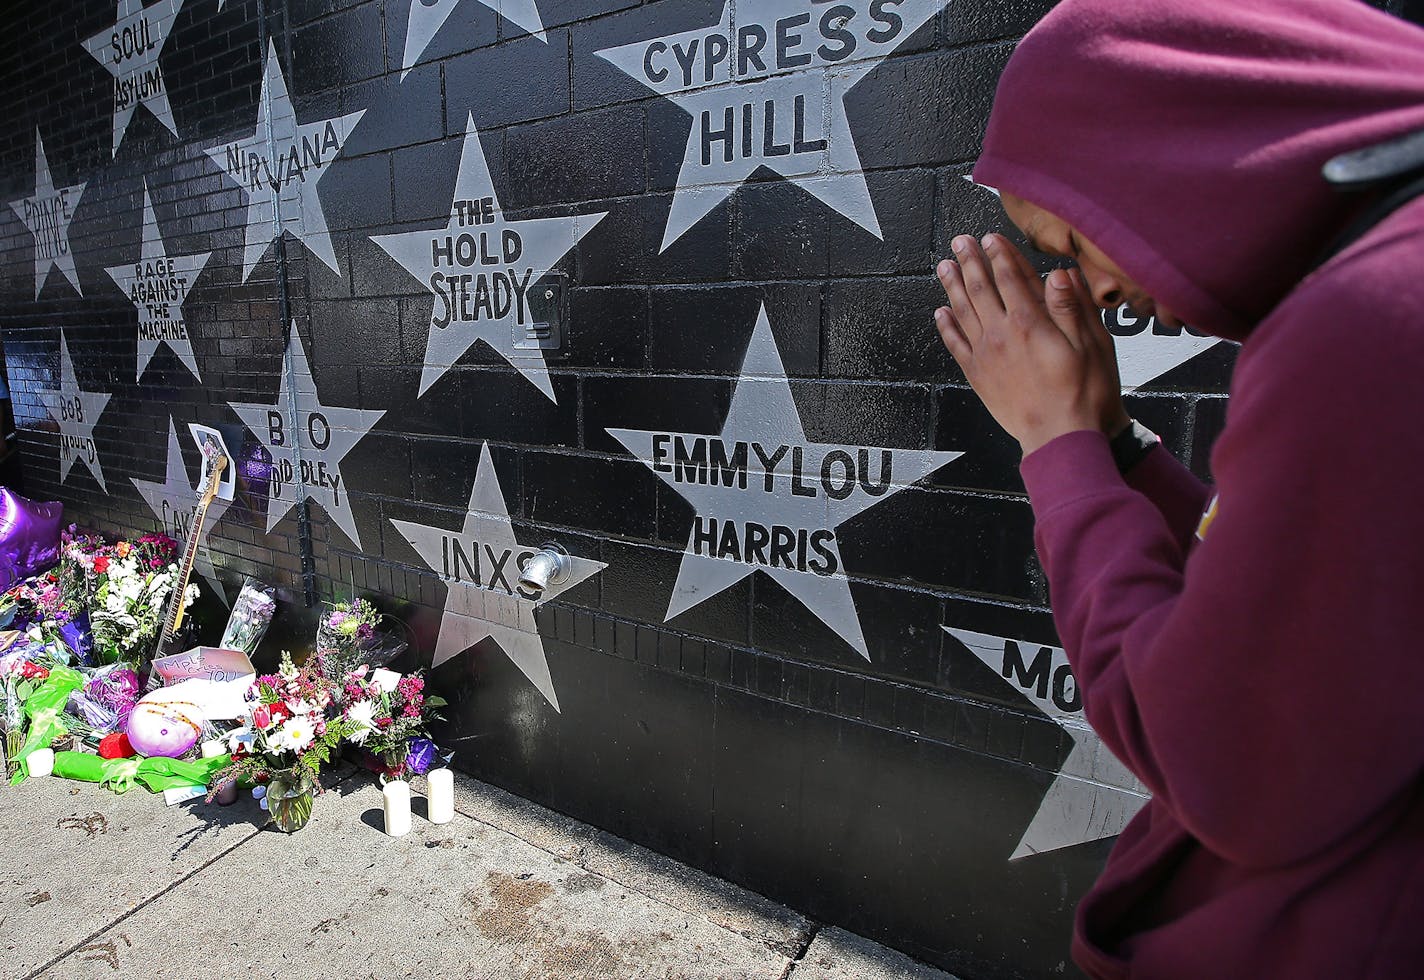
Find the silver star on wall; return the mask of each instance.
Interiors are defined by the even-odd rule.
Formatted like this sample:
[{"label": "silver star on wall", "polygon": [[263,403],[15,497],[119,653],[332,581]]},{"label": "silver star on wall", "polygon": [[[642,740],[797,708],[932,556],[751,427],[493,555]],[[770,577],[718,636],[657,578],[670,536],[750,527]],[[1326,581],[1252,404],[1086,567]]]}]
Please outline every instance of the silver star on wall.
[{"label": "silver star on wall", "polygon": [[1102,743],[1084,717],[1072,670],[1062,649],[960,629],[943,627],[981,661],[1064,730],[1074,744],[1010,859],[1016,859],[1118,835],[1148,799],[1147,790]]},{"label": "silver star on wall", "polygon": [[443,228],[376,236],[371,239],[435,295],[419,394],[423,394],[481,339],[553,401],[557,401],[541,350],[515,347],[533,322],[528,293],[606,214],[514,220],[506,219],[495,192],[488,164],[473,119],[469,116],[449,219]]},{"label": "silver star on wall", "polygon": [[35,239],[35,297],[38,298],[51,268],[57,266],[82,297],[82,292],[69,239],[69,228],[87,182],[60,188],[55,187],[46,158],[38,127],[36,133],[36,175],[34,195],[9,203],[11,207]]},{"label": "silver star on wall", "polygon": [[172,26],[183,4],[183,0],[161,0],[146,8],[141,0],[118,0],[116,24],[82,42],[84,48],[114,76],[113,156],[117,152],[128,125],[137,107],[144,104],[175,137],[177,131],[159,58]]},{"label": "silver star on wall", "polygon": [[59,453],[60,483],[65,482],[76,460],[84,464],[104,492],[108,493],[94,438],[94,428],[111,397],[111,393],[85,391],[79,387],[64,332],[60,329],[60,381],[58,390],[42,390],[38,392],[40,399],[59,428]]},{"label": "silver star on wall", "polygon": [[391,521],[424,562],[447,586],[446,602],[432,667],[437,667],[487,637],[493,639],[557,712],[559,706],[541,636],[533,617],[536,606],[591,578],[608,566],[604,563],[570,555],[567,579],[535,596],[519,587],[519,570],[536,549],[521,546],[517,541],[487,443],[483,446],[463,526],[458,532],[407,521]]},{"label": "silver star on wall", "polygon": [[[341,461],[383,416],[385,410],[366,410],[322,405],[302,341],[293,321],[286,350],[278,396],[274,405],[229,402],[230,406],[265,447],[272,460],[267,521],[269,533],[303,498],[314,497],[360,551],[361,544]],[[288,413],[295,403],[295,421]]]},{"label": "silver star on wall", "polygon": [[850,0],[829,8],[820,0],[727,0],[719,25],[605,49],[596,53],[630,76],[680,106],[694,118],[660,252],[667,249],[763,166],[777,173],[877,237],[883,237],[849,124],[844,99],[852,88],[941,9],[948,0],[905,0],[891,5],[875,0]]},{"label": "silver star on wall", "polygon": [[141,379],[143,372],[160,345],[167,344],[196,378],[201,379],[182,306],[212,253],[170,256],[159,229],[145,180],[143,198],[143,235],[138,262],[106,269],[109,275],[135,306],[138,314],[138,332],[136,380]]},{"label": "silver star on wall", "polygon": [[[461,0],[411,0],[407,33],[402,64],[402,79],[414,67],[436,34]],[[547,43],[543,25],[535,0],[478,0],[485,6]]]},{"label": "silver star on wall", "polygon": [[606,430],[697,510],[666,617],[667,621],[759,571],[775,580],[864,658],[870,659],[834,529],[962,455],[958,452],[875,448],[810,442],[806,437],[764,305],[761,309],[720,436],[613,429]]},{"label": "silver star on wall", "polygon": [[[340,271],[317,189],[365,110],[306,124],[298,124],[273,42],[269,39],[257,124],[251,137],[205,150],[208,156],[249,194],[245,239],[243,282],[247,280],[269,246],[282,233],[299,240],[339,277]],[[280,227],[274,223],[273,206],[280,212]]]},{"label": "silver star on wall", "polygon": [[[130,478],[133,484],[158,519],[165,534],[177,541],[185,542],[190,532],[200,487],[189,479],[175,426],[170,415],[165,480],[159,482]],[[226,592],[213,564],[208,541],[212,530],[232,502],[215,497],[210,503],[199,535],[194,567],[223,600],[227,601]]]}]

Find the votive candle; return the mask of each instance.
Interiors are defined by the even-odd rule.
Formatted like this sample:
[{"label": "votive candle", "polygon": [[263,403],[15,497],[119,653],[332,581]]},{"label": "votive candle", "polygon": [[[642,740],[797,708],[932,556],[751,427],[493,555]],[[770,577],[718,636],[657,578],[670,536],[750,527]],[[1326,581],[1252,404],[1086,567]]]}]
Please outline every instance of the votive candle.
[{"label": "votive candle", "polygon": [[453,793],[453,772],[448,768],[439,768],[428,772],[426,777],[428,785],[427,798],[429,821],[435,824],[444,824],[452,821],[455,811]]},{"label": "votive candle", "polygon": [[31,778],[49,776],[53,773],[55,757],[54,752],[51,748],[40,748],[32,752],[27,758],[27,768]]},{"label": "votive candle", "polygon": [[200,749],[202,758],[210,758],[220,756],[226,754],[227,750],[225,745],[221,740],[213,739],[202,742]]},{"label": "votive candle", "polygon": [[411,830],[411,795],[409,783],[401,780],[395,780],[386,784],[383,789],[383,803],[385,832],[390,836],[397,837],[403,836]]}]

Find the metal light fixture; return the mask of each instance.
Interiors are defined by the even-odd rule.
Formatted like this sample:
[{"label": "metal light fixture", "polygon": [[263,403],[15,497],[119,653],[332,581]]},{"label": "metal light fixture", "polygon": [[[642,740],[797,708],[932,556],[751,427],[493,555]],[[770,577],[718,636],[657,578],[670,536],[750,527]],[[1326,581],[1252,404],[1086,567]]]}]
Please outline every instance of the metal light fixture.
[{"label": "metal light fixture", "polygon": [[520,574],[520,585],[532,591],[541,593],[550,587],[559,585],[566,581],[570,572],[570,561],[568,553],[563,547],[555,543],[546,543],[536,554],[527,561]]}]

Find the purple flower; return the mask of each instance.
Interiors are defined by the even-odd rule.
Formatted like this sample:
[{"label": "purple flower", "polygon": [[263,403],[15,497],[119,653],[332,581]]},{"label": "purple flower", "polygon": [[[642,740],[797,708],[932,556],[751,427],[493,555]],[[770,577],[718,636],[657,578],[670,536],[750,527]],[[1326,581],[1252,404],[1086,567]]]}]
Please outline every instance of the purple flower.
[{"label": "purple flower", "polygon": [[368,623],[361,623],[357,629],[357,636],[360,640],[365,641],[369,640],[373,637],[375,632],[373,626]]},{"label": "purple flower", "polygon": [[339,627],[347,619],[347,614],[340,611],[336,611],[331,614],[328,620],[329,625],[332,627]]},{"label": "purple flower", "polygon": [[424,774],[430,767],[434,760],[437,748],[433,741],[423,738],[416,738],[407,742],[406,767],[415,774]]}]

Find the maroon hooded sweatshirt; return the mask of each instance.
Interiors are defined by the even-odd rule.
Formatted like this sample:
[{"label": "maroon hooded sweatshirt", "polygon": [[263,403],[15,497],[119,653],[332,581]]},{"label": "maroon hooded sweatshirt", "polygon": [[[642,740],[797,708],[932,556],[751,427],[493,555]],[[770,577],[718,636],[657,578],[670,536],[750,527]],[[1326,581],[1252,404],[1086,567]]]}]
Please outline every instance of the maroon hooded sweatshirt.
[{"label": "maroon hooded sweatshirt", "polygon": [[1074,959],[1097,977],[1288,978],[1424,976],[1424,399],[1424,198],[1402,208],[1315,272],[1312,264],[1363,203],[1329,189],[1320,168],[1335,155],[1424,127],[1424,31],[1351,0],[1064,0],[1022,43],[1003,76],[976,179],[1037,203],[1077,227],[1161,304],[1199,328],[1242,341],[1226,426],[1213,452],[1214,492],[1157,448],[1123,480],[1100,433],[1069,433],[1028,456],[1021,469],[1037,519],[1036,544],[1049,578],[1055,619],[1096,731],[1154,794],[1119,839],[1099,880],[1078,908]]}]

